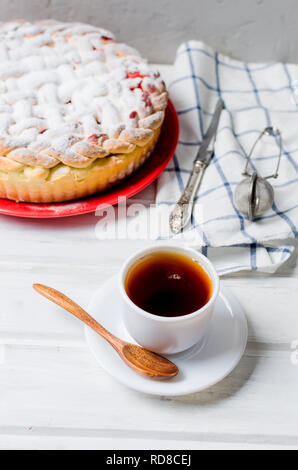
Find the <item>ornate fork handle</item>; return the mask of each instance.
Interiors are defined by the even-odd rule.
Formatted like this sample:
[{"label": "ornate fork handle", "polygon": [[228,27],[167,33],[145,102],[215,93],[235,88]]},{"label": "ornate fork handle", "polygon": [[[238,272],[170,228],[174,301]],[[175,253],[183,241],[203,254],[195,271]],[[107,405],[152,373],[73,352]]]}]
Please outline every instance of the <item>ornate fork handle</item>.
[{"label": "ornate fork handle", "polygon": [[186,186],[184,191],[178,202],[175,206],[170,216],[170,227],[173,233],[177,234],[182,231],[189,222],[191,218],[194,203],[194,199],[196,195],[202,180],[203,175],[206,168],[206,163],[198,160],[194,162],[193,169]]}]

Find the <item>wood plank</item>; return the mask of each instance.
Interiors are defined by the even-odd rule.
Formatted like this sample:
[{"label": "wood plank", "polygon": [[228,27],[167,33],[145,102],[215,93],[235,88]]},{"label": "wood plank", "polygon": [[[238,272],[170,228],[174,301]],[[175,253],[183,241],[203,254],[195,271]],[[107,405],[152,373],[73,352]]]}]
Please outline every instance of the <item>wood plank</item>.
[{"label": "wood plank", "polygon": [[14,436],[20,430],[54,435],[60,431],[69,436],[133,438],[163,440],[222,442],[237,444],[286,445],[298,445],[298,409],[296,405],[298,380],[298,368],[290,363],[290,351],[271,351],[251,345],[241,362],[232,374],[219,384],[201,393],[175,399],[153,397],[137,393],[117,383],[101,369],[86,349],[70,348],[6,347],[5,361],[0,366],[0,435],[7,435],[10,428]]},{"label": "wood plank", "polygon": [[101,450],[112,450],[111,454],[116,453],[120,450],[220,450],[298,450],[298,445],[289,446],[276,444],[272,445],[268,444],[259,444],[215,442],[172,440],[162,439],[158,440],[153,438],[141,439],[136,436],[130,439],[117,437],[113,436],[109,438],[85,436],[81,435],[75,436],[67,436],[59,434],[51,435],[40,434],[36,431],[26,431],[14,430],[15,434],[0,435],[0,450]]},{"label": "wood plank", "polygon": [[[32,290],[33,282],[41,282],[57,288],[71,297],[83,306],[87,306],[90,298],[103,282],[118,272],[121,261],[112,255],[113,250],[109,250],[107,257],[103,254],[105,250],[99,250],[99,254],[94,256],[94,264],[86,265],[75,262],[74,264],[50,264],[42,262],[23,264],[13,263],[3,266],[0,260],[0,292],[1,298],[0,321],[0,343],[45,344],[68,345],[73,346],[75,342],[83,343],[82,327],[79,321],[73,318],[66,312],[42,298]],[[298,294],[296,277],[287,278],[283,276],[268,277],[245,277],[224,279],[222,283],[230,289],[239,300],[245,309],[249,325],[249,341],[283,344],[287,347],[293,340],[298,339]],[[133,252],[133,248],[127,249],[118,257],[124,259],[128,254]]]}]

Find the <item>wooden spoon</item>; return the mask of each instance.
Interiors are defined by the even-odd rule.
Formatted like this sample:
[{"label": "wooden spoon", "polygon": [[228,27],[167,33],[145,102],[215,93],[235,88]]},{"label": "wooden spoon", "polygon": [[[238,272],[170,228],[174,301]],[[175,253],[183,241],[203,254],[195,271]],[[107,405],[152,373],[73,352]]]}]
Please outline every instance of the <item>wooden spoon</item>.
[{"label": "wooden spoon", "polygon": [[102,326],[92,317],[78,305],[66,296],[53,288],[39,284],[34,284],[33,287],[36,291],[68,311],[74,315],[90,327],[110,343],[127,365],[140,374],[154,378],[161,378],[165,379],[175,377],[179,370],[175,364],[163,357],[144,348],[124,341],[116,337],[108,331]]}]

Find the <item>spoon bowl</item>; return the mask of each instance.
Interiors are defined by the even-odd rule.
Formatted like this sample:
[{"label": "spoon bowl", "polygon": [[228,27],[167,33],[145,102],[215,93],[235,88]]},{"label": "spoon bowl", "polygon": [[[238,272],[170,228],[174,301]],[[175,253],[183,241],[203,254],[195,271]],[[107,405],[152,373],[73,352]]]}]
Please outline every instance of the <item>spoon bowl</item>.
[{"label": "spoon bowl", "polygon": [[161,378],[159,379],[170,378],[176,376],[178,372],[178,368],[175,364],[161,356],[153,352],[139,346],[129,343],[125,343],[122,350],[122,356],[125,362],[129,365],[133,364],[136,371],[143,375],[149,376],[153,378]]}]

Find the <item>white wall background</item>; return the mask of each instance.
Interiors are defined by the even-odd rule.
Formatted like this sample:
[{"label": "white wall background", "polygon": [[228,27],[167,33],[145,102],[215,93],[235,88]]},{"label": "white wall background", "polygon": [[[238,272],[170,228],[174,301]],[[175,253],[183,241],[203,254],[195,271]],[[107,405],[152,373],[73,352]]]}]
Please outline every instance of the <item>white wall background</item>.
[{"label": "white wall background", "polygon": [[176,49],[180,42],[193,38],[201,39],[220,51],[248,61],[267,61],[276,60],[298,62],[298,0],[292,0],[0,0],[0,16],[2,20],[18,18],[38,19],[49,17],[67,21],[77,20],[102,26],[112,30],[120,39],[135,46],[153,62],[172,63]]}]

